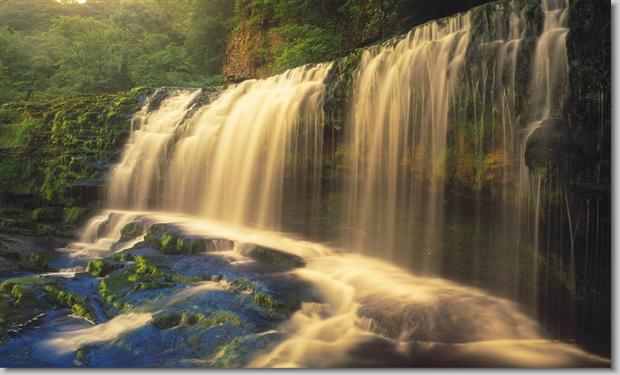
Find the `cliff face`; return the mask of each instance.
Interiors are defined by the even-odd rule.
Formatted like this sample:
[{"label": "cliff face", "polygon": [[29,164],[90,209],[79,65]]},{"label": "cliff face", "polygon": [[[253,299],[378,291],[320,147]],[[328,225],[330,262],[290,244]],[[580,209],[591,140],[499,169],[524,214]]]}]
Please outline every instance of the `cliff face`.
[{"label": "cliff face", "polygon": [[298,2],[282,2],[237,0],[235,4],[236,22],[228,37],[226,56],[222,72],[229,82],[236,82],[251,78],[262,78],[302,64],[323,62],[345,56],[355,49],[393,37],[406,32],[413,27],[437,18],[445,17],[491,1],[487,0],[438,0],[430,2],[425,0],[400,0],[380,1],[368,0],[354,1],[336,0],[326,1],[318,0]]},{"label": "cliff face", "polygon": [[227,47],[226,60],[223,70],[223,74],[228,82],[237,82],[253,78],[264,78],[270,75],[272,71],[273,57],[271,52],[280,41],[276,34],[272,33],[260,27],[248,24],[241,24],[232,31]]}]

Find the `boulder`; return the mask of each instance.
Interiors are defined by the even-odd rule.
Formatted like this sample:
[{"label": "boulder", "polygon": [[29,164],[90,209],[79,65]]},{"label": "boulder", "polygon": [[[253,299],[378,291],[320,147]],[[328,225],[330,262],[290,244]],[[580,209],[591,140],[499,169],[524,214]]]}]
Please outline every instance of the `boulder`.
[{"label": "boulder", "polygon": [[525,158],[526,164],[530,170],[541,169],[550,166],[558,165],[566,156],[568,141],[567,130],[568,132],[568,125],[563,119],[557,118],[551,118],[542,121],[539,127],[532,132],[526,141]]},{"label": "boulder", "polygon": [[184,233],[178,228],[170,224],[154,224],[147,229],[144,239],[147,244],[161,251],[165,254],[191,254],[204,252],[217,251],[232,250],[234,246],[234,242],[226,239],[214,238],[208,238],[200,236],[189,235]]},{"label": "boulder", "polygon": [[296,255],[290,254],[286,252],[257,245],[257,246],[248,253],[250,257],[260,262],[288,268],[295,268],[304,267],[305,263],[304,259]]},{"label": "boulder", "polygon": [[124,242],[132,240],[143,234],[145,225],[141,222],[132,222],[127,224],[121,229],[121,233],[120,242]]}]

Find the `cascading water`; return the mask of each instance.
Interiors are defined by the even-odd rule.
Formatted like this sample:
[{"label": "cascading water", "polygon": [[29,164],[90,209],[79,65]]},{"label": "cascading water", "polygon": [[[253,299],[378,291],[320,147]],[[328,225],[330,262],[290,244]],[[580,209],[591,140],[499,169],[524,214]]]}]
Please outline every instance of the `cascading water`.
[{"label": "cascading water", "polygon": [[[348,144],[350,155],[344,238],[346,247],[405,264],[418,272],[437,273],[454,277],[453,268],[457,266],[467,282],[486,284],[480,277],[481,271],[498,269],[491,279],[495,291],[525,302],[535,309],[536,271],[539,231],[540,183],[530,172],[524,161],[526,139],[542,121],[560,114],[567,83],[566,33],[567,4],[550,2],[543,2],[544,26],[540,37],[527,21],[527,15],[511,8],[493,4],[476,13],[471,12],[415,28],[404,39],[363,52],[355,84]],[[470,238],[480,239],[471,245],[470,274],[455,262],[454,248]],[[462,222],[475,222],[472,234]],[[463,211],[468,212],[460,223],[454,219]],[[527,58],[534,42],[533,60]]]},{"label": "cascading water", "polygon": [[[568,0],[545,0],[541,3],[544,16],[544,24],[542,33],[537,41],[531,70],[532,72],[529,90],[530,101],[528,106],[529,112],[528,118],[529,123],[522,132],[518,149],[519,165],[518,178],[517,205],[519,212],[518,228],[519,240],[526,239],[525,243],[519,243],[519,251],[528,251],[525,247],[530,246],[533,261],[524,267],[533,267],[532,278],[532,305],[536,307],[536,292],[538,288],[540,242],[541,198],[543,181],[541,176],[536,173],[532,173],[526,164],[526,154],[527,142],[534,132],[543,130],[543,127],[552,128],[562,121],[563,109],[567,93],[569,67],[566,47],[566,43],[569,6]],[[548,129],[553,132],[559,129]],[[572,272],[569,277],[573,279]]]},{"label": "cascading water", "polygon": [[178,92],[162,102],[157,110],[147,113],[148,102],[136,116],[137,127],[131,136],[120,163],[112,172],[109,185],[109,207],[138,209],[159,208],[171,211],[191,213],[240,225],[254,225],[264,228],[278,224],[285,179],[293,179],[297,184],[318,192],[322,141],[322,82],[331,64],[322,64],[314,67],[293,69],[281,75],[258,81],[251,80],[229,88],[213,102],[189,114],[190,106],[200,92]]},{"label": "cascading water", "polygon": [[[444,191],[444,162],[450,97],[454,95],[454,86],[464,62],[468,38],[467,29],[470,17],[466,14],[450,19],[445,27],[433,22],[415,29],[394,47],[384,47],[377,51],[366,51],[362,57],[353,100],[353,121],[350,138],[352,158],[347,223],[363,233],[353,233],[352,248],[370,248],[372,253],[395,251],[397,234],[408,233],[398,226],[400,208],[425,217],[428,223],[415,239],[427,251],[432,251],[431,239],[437,236],[437,229],[441,219],[441,208]],[[364,233],[381,233],[380,239],[373,240]],[[408,243],[415,236],[407,236]]]},{"label": "cascading water", "polygon": [[[518,263],[520,249],[532,245],[538,235],[530,202],[540,203],[540,191],[535,195],[524,179],[524,122],[534,123],[556,115],[565,83],[565,45],[567,8],[544,2],[544,33],[537,38],[530,87],[525,89],[518,78],[524,62],[520,52],[535,35],[525,26],[524,15],[495,3],[489,15],[467,13],[415,28],[404,39],[363,52],[354,90],[347,142],[350,159],[345,180],[344,248],[396,261],[405,267],[399,268],[386,262],[268,230],[283,230],[280,215],[286,205],[307,205],[320,196],[323,134],[323,96],[330,63],[300,68],[263,80],[253,80],[229,87],[208,104],[199,104],[200,91],[177,91],[151,112],[149,102],[136,116],[135,125],[120,162],[111,173],[108,195],[109,210],[90,221],[80,242],[68,248],[78,258],[90,259],[134,245],[119,242],[122,227],[129,222],[172,223],[181,231],[196,236],[219,236],[241,244],[257,244],[300,256],[307,267],[286,272],[312,284],[321,298],[304,304],[275,332],[283,338],[244,364],[254,366],[331,366],[362,363],[377,347],[407,365],[569,366],[584,363],[605,364],[607,360],[589,355],[570,345],[545,340],[536,322],[520,310],[518,304],[477,289],[439,278],[446,275],[453,278],[441,238],[455,227],[448,210],[462,203],[452,203],[450,187],[459,181],[475,186],[500,173],[487,218],[480,213],[484,200],[479,192],[473,194],[475,232],[453,237],[464,241],[491,227],[503,240],[500,247],[492,238],[482,245],[496,250],[485,253],[471,244],[461,271],[479,274],[496,272],[492,281],[502,286],[499,290],[519,301],[519,276],[505,271]],[[149,323],[151,308],[138,315],[123,314],[107,323],[112,332],[99,340],[100,328],[65,332],[46,343],[52,347],[114,340]],[[533,93],[529,119],[518,116],[524,109],[518,98],[529,89]],[[252,261],[237,246],[226,255],[244,262]],[[188,288],[187,293],[210,293],[199,286]],[[422,274],[410,274],[411,267]]]},{"label": "cascading water", "polygon": [[246,81],[226,91],[213,103],[201,109],[189,119],[183,135],[176,145],[172,160],[164,178],[166,182],[163,208],[183,212],[196,213],[206,217],[240,225],[253,225],[262,228],[275,228],[279,223],[280,206],[283,200],[293,204],[295,196],[284,195],[285,179],[318,192],[322,149],[322,103],[323,81],[331,64],[323,64],[315,67],[293,69],[281,75],[258,81]]},{"label": "cascading water", "polygon": [[132,124],[133,130],[122,155],[121,160],[111,173],[108,191],[108,207],[120,209],[124,208],[137,209],[144,209],[149,207],[149,201],[156,197],[162,168],[168,155],[168,148],[190,105],[199,92],[197,90],[192,92],[177,92],[162,102],[158,110],[146,113],[149,107],[149,102],[135,115]]}]

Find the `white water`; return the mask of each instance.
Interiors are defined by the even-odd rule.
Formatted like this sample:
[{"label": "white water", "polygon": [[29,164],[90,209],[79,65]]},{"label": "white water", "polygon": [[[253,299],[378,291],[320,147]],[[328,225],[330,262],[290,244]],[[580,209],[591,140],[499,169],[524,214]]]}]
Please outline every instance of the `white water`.
[{"label": "white water", "polygon": [[[479,289],[464,286],[439,278],[415,275],[388,262],[357,254],[344,253],[340,250],[280,233],[230,225],[186,215],[161,212],[133,212],[134,216],[149,222],[172,222],[184,232],[195,235],[211,236],[215,234],[233,240],[236,244],[253,243],[288,252],[303,257],[307,263],[306,267],[291,272],[315,287],[322,297],[322,303],[307,303],[277,330],[286,335],[285,340],[265,353],[258,353],[248,367],[329,367],[357,360],[348,353],[353,349],[373,339],[387,339],[401,354],[411,356],[411,360],[425,352],[448,350],[451,359],[457,363],[485,363],[494,357],[493,365],[536,367],[571,366],[576,364],[603,365],[609,362],[605,359],[590,355],[574,346],[545,339],[540,333],[537,323],[521,312],[513,302],[493,296]],[[77,331],[68,332],[46,341],[45,346],[63,354],[85,344],[111,341],[126,333],[148,324],[153,313],[193,294],[224,287],[212,282],[208,282],[189,287],[161,301],[156,302],[128,314],[122,314],[103,324]],[[131,212],[107,212],[107,215],[129,215]],[[250,261],[243,253],[236,252],[235,257]]]},{"label": "white water", "polygon": [[153,316],[159,312],[183,299],[212,290],[224,290],[224,287],[215,282],[207,281],[191,285],[174,294],[159,300],[140,307],[129,313],[123,313],[118,315],[106,322],[91,327],[59,333],[53,337],[44,341],[39,344],[39,350],[47,351],[49,350],[58,355],[69,353],[87,345],[96,344],[114,341],[125,334],[143,327],[151,322]]},{"label": "white water", "polygon": [[[330,67],[330,63],[313,67],[293,69],[281,75],[262,80],[246,81],[227,90],[213,103],[202,108],[190,119],[182,138],[176,145],[170,166],[165,176],[165,195],[163,208],[174,211],[199,214],[204,217],[241,225],[254,225],[261,228],[276,228],[279,223],[280,206],[285,198],[288,203],[294,202],[291,197],[284,197],[285,174],[299,173],[298,182],[311,189],[318,189],[322,148],[323,120],[322,111],[323,81]],[[304,172],[306,163],[310,163],[310,172]]]},{"label": "white water", "polygon": [[160,182],[162,168],[168,156],[168,147],[187,111],[193,99],[199,94],[198,90],[192,92],[186,91],[179,91],[163,101],[157,111],[147,112],[149,105],[148,101],[134,117],[132,124],[133,130],[123,152],[120,162],[112,169],[108,190],[108,207],[123,208],[144,209],[149,206],[149,200],[157,196]]},{"label": "white water", "polygon": [[[379,51],[369,50],[364,52],[354,90],[352,132],[350,136],[351,166],[347,223],[364,233],[353,232],[350,244],[354,249],[381,249],[385,252],[393,252],[396,246],[396,236],[402,232],[397,229],[399,208],[405,206],[425,217],[428,224],[423,232],[425,237],[415,239],[425,247],[431,247],[430,239],[435,237],[442,212],[440,208],[444,191],[444,162],[450,100],[465,59],[465,54],[469,39],[468,30],[469,14],[452,17],[445,26],[433,22],[413,30],[393,47],[382,47]],[[363,232],[381,233],[381,240],[374,241]],[[387,254],[393,259],[395,254]]]},{"label": "white water", "polygon": [[[524,314],[513,302],[436,277],[414,275],[387,262],[306,241],[278,232],[282,204],[296,204],[295,196],[283,196],[288,179],[313,191],[320,187],[323,82],[330,65],[299,68],[265,80],[254,80],[230,87],[218,99],[190,113],[198,92],[179,92],[164,101],[158,110],[147,113],[147,105],[136,117],[136,128],[110,181],[109,206],[137,211],[108,211],[89,223],[80,242],[69,247],[72,257],[89,260],[116,251],[121,228],[130,221],[171,222],[190,234],[224,237],[240,243],[256,243],[302,256],[307,262],[307,267],[292,271],[320,291],[324,303],[307,303],[278,329],[285,334],[285,340],[253,360],[250,367],[327,367],[354,361],[349,351],[371,340],[382,339],[393,344],[399,353],[412,356],[444,355],[447,360],[517,366],[568,366],[583,360],[594,365],[608,363],[573,346],[544,339],[536,322]],[[455,88],[464,68],[466,48],[470,42],[468,14],[451,18],[447,24],[430,23],[415,30],[394,46],[364,53],[355,91],[353,117],[351,178],[347,224],[359,230],[349,240],[353,249],[371,248],[373,254],[394,251],[397,242],[399,205],[426,219],[422,237],[408,237],[408,243],[418,243],[430,253],[443,214],[446,138]],[[515,157],[514,77],[522,34],[519,17],[512,17],[508,41],[490,41],[481,47],[497,60],[491,81],[504,90],[492,98],[502,107],[500,146],[511,157]],[[61,350],[73,350],[81,344],[113,340],[148,323],[151,310],[135,315],[123,314],[101,325],[52,339],[50,345]],[[431,255],[420,268],[436,272],[437,258]],[[364,238],[367,230],[384,234],[380,242]],[[154,212],[146,209],[173,211],[200,216]],[[507,84],[498,77],[509,71]],[[539,44],[547,41],[547,25]],[[555,91],[546,93],[552,103]],[[239,251],[235,256],[250,261]],[[409,171],[405,178],[400,172],[403,168]],[[549,30],[556,29],[551,20]]]},{"label": "white water", "polygon": [[[566,38],[569,31],[568,27],[569,5],[568,0],[542,0],[542,7],[544,18],[544,24],[542,33],[537,41],[533,57],[532,76],[528,92],[530,97],[528,118],[530,122],[521,132],[518,150],[519,163],[516,205],[518,214],[517,229],[520,251],[529,246],[533,253],[532,262],[523,266],[533,268],[532,276],[534,280],[532,284],[532,305],[536,307],[536,288],[538,288],[538,270],[539,256],[541,249],[540,241],[541,200],[542,177],[535,173],[531,173],[525,162],[525,152],[528,139],[547,119],[561,118],[568,90],[568,77],[569,69],[566,45]],[[571,279],[575,270],[569,270]]]}]

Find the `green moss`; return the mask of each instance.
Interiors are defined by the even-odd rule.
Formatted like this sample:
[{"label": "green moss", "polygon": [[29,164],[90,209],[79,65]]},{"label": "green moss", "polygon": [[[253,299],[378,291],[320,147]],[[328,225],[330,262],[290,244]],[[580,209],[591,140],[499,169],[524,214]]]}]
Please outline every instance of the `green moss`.
[{"label": "green moss", "polygon": [[90,363],[90,358],[91,346],[81,346],[76,352],[76,360],[80,362],[78,364],[88,366]]},{"label": "green moss", "polygon": [[33,252],[20,255],[20,259],[18,265],[20,268],[32,271],[47,271],[51,269],[47,260],[41,255],[37,253],[31,253]]},{"label": "green moss", "polygon": [[58,222],[62,214],[62,210],[54,207],[40,207],[42,208],[37,208],[33,210],[31,216],[32,220],[42,222]]},{"label": "green moss", "polygon": [[277,313],[277,309],[278,310],[283,307],[282,304],[278,303],[271,295],[267,294],[261,290],[259,285],[255,282],[243,278],[239,278],[229,282],[234,289],[249,292],[253,303],[258,306],[265,309],[269,313]]},{"label": "green moss", "polygon": [[69,208],[64,208],[63,213],[63,223],[69,225],[75,224],[76,223],[83,217],[85,212],[86,212],[86,209],[81,207],[67,207]]},{"label": "green moss", "polygon": [[75,315],[83,317],[93,322],[96,322],[95,316],[87,305],[84,298],[54,285],[47,285],[44,289],[46,299],[51,303],[57,306],[70,307]]},{"label": "green moss", "polygon": [[117,253],[112,256],[112,260],[113,259],[117,261],[125,262],[134,261],[134,255],[129,253]]},{"label": "green moss", "polygon": [[88,263],[87,271],[92,275],[101,277],[105,276],[115,270],[119,268],[119,266],[102,260],[93,260]]},{"label": "green moss", "polygon": [[101,281],[98,288],[99,293],[105,300],[114,305],[115,308],[123,308],[124,303],[119,299],[123,297],[134,288],[134,283],[129,280],[129,275],[123,270],[117,270],[106,276],[106,278]]},{"label": "green moss", "polygon": [[253,303],[270,311],[275,309],[279,307],[273,297],[262,292],[258,291],[254,291],[252,294],[252,299]]},{"label": "green moss", "polygon": [[175,228],[166,224],[156,224],[149,227],[144,237],[145,242],[151,246],[161,251],[166,254],[192,254],[206,251],[210,249],[215,249],[214,240],[191,236],[182,234]]},{"label": "green moss", "polygon": [[205,328],[212,328],[218,326],[226,325],[226,324],[238,327],[242,326],[242,323],[236,314],[232,312],[224,310],[218,310],[211,314],[207,315],[202,314],[170,313],[161,315],[154,318],[153,317],[152,324],[160,329],[167,329],[181,325],[198,326]]},{"label": "green moss", "polygon": [[148,258],[140,256],[134,256],[131,258],[136,264],[126,266],[122,269],[118,269],[111,272],[100,282],[98,289],[100,295],[117,309],[122,309],[125,305],[125,298],[130,292],[163,288],[169,286],[174,279],[172,275],[159,266],[152,264]]},{"label": "green moss", "polygon": [[133,222],[124,226],[121,230],[121,234],[120,241],[128,241],[136,238],[142,234],[144,230],[144,224],[139,222]]},{"label": "green moss", "polygon": [[[86,197],[84,191],[98,182],[98,164],[113,162],[118,156],[118,150],[122,145],[129,131],[131,115],[137,110],[141,93],[136,92],[63,98],[33,103],[10,103],[5,110],[11,113],[21,113],[15,125],[0,124],[0,147],[11,146],[12,150],[9,155],[2,155],[3,161],[0,165],[0,195],[4,192],[20,193],[49,202],[58,207],[75,207],[76,200],[96,200],[100,198],[95,194]],[[76,217],[74,212],[67,214],[67,222]]]},{"label": "green moss", "polygon": [[179,325],[181,321],[182,317],[182,313],[170,313],[162,315],[153,318],[151,323],[156,327],[160,329],[166,329],[174,327]]},{"label": "green moss", "polygon": [[290,268],[297,267],[301,267],[305,266],[305,261],[300,257],[293,254],[289,254],[278,250],[258,246],[249,253],[250,257],[261,262],[275,265]]},{"label": "green moss", "polygon": [[45,281],[37,277],[20,277],[6,280],[0,284],[0,340],[7,335],[7,329],[22,329],[35,319],[51,307],[46,301],[39,298]]}]

